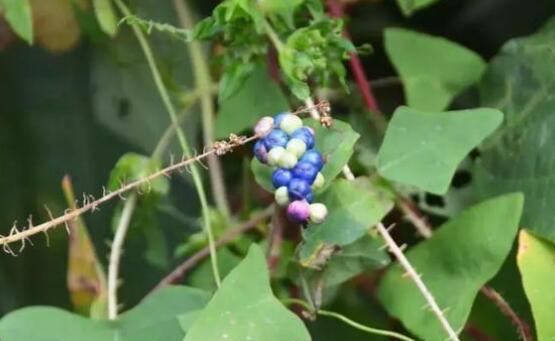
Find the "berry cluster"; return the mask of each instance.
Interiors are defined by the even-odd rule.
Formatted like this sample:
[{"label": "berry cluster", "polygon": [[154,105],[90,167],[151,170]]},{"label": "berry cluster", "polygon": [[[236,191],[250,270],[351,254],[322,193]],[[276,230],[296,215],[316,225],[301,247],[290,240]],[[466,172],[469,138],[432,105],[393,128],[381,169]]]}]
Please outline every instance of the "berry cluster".
[{"label": "berry cluster", "polygon": [[303,224],[307,222],[320,223],[324,220],[327,214],[327,209],[325,205],[320,203],[313,203],[313,191],[323,186],[325,179],[320,171],[325,162],[321,154],[315,147],[314,130],[310,127],[306,127],[298,116],[290,113],[281,113],[274,117],[267,116],[260,119],[255,127],[255,132],[260,138],[254,146],[254,154],[259,161],[274,168],[272,176],[272,182],[275,189],[275,200],[281,206],[287,206],[287,215],[291,221]]}]

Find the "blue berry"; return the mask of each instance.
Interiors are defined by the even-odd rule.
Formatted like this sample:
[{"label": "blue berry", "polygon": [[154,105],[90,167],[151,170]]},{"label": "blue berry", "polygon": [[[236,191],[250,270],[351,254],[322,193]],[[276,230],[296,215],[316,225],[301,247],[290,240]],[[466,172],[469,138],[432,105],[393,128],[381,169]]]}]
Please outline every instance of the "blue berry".
[{"label": "blue berry", "polygon": [[285,147],[289,139],[289,138],[288,134],[283,131],[279,129],[274,129],[263,139],[264,143],[268,151],[275,147]]},{"label": "blue berry", "polygon": [[298,162],[294,168],[292,170],[292,174],[295,178],[299,178],[305,180],[311,184],[313,183],[319,171],[319,170],[316,166],[309,162]]},{"label": "blue berry", "polygon": [[280,125],[283,119],[288,113],[287,112],[283,112],[275,116],[274,117],[274,127],[279,128]]},{"label": "blue berry", "polygon": [[306,143],[307,149],[310,149],[314,147],[315,142],[314,135],[311,130],[307,127],[301,127],[293,132],[291,135],[291,138],[296,138],[301,140]]},{"label": "blue berry", "polygon": [[292,178],[293,177],[291,171],[286,169],[280,168],[278,168],[273,172],[272,177],[272,183],[275,188],[279,188],[283,186],[287,186]]},{"label": "blue berry", "polygon": [[305,199],[308,203],[312,203],[313,201],[313,195],[312,193],[308,193],[310,194],[306,195]]},{"label": "blue berry", "polygon": [[267,163],[268,153],[266,148],[264,144],[261,140],[258,140],[255,144],[253,150],[256,157],[261,163]]},{"label": "blue berry", "polygon": [[309,182],[303,179],[293,177],[290,181],[288,185],[288,192],[291,200],[301,200],[306,199],[306,197],[312,194],[311,186]]},{"label": "blue berry", "polygon": [[311,150],[306,151],[302,157],[299,160],[300,163],[309,163],[313,165],[317,168],[318,171],[322,169],[324,162],[324,160],[320,152],[315,149],[311,149]]}]

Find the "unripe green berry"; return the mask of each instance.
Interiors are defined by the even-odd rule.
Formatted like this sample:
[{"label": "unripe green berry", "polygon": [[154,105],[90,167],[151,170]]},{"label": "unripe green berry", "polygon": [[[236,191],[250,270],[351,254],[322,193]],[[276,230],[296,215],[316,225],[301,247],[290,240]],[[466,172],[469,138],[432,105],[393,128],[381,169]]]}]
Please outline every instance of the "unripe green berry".
[{"label": "unripe green berry", "polygon": [[318,224],[322,223],[325,219],[328,213],[327,208],[324,204],[320,203],[314,203],[309,206],[310,216],[310,221],[316,224]]},{"label": "unripe green berry", "polygon": [[280,124],[280,129],[284,131],[288,134],[292,133],[303,125],[302,120],[297,116],[293,114],[287,114],[282,120]]},{"label": "unripe green berry", "polygon": [[300,139],[294,138],[293,138],[287,143],[286,150],[288,151],[295,155],[298,158],[304,154],[307,148],[307,147],[304,141]]},{"label": "unripe green berry", "polygon": [[275,192],[275,199],[276,203],[280,206],[285,206],[289,204],[289,196],[288,191],[286,186],[283,186],[278,188]]},{"label": "unripe green berry", "polygon": [[319,189],[323,187],[325,182],[325,179],[322,173],[320,172],[318,172],[314,181],[313,180],[312,189],[315,190]]},{"label": "unripe green berry", "polygon": [[294,167],[297,163],[298,160],[296,156],[292,153],[286,150],[281,154],[281,155],[278,161],[278,165],[283,168],[290,169]]},{"label": "unripe green berry", "polygon": [[267,159],[270,166],[274,166],[278,165],[279,161],[283,155],[286,151],[285,148],[281,147],[273,147],[268,153]]}]

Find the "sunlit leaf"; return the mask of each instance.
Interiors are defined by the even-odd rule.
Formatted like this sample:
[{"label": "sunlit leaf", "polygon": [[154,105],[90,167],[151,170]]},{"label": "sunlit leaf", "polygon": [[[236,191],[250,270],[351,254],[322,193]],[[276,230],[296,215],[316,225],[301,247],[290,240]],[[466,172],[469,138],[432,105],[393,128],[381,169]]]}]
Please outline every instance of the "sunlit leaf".
[{"label": "sunlit leaf", "polygon": [[4,15],[13,30],[23,39],[29,44],[33,44],[33,24],[31,7],[28,0],[0,0],[0,12],[4,11]]},{"label": "sunlit leaf", "polygon": [[97,19],[99,23],[101,28],[104,32],[110,36],[114,36],[117,32],[117,22],[111,0],[93,0],[93,5]]},{"label": "sunlit leaf", "polygon": [[[440,227],[431,238],[419,244],[407,252],[407,257],[431,292],[453,328],[458,331],[462,330],[470,312],[475,298],[480,288],[498,272],[510,251],[517,231],[523,204],[523,196],[519,193],[506,195],[485,201],[469,208]],[[439,321],[426,307],[426,301],[414,283],[404,273],[404,269],[397,263],[388,270],[380,285],[378,296],[390,314],[400,319],[407,329],[426,341],[442,341],[446,339],[446,334]]]},{"label": "sunlit leaf", "polygon": [[526,295],[530,303],[536,328],[536,332],[538,340],[551,340],[555,339],[555,326],[553,323],[553,314],[555,307],[555,294],[553,291],[553,283],[555,283],[555,245],[536,237],[525,230],[521,230],[519,236],[519,245],[517,257],[518,266],[521,274]]},{"label": "sunlit leaf", "polygon": [[310,340],[309,334],[300,318],[290,311],[275,298],[271,290],[266,262],[263,252],[258,246],[253,244],[246,257],[224,280],[220,288],[206,307],[198,316],[186,334],[184,341],[228,340],[260,340],[275,341],[290,340],[301,341]]},{"label": "sunlit leaf", "polygon": [[453,98],[459,94],[465,89],[479,80],[485,68],[485,63],[479,55],[464,47],[443,38],[430,36],[425,34],[397,28],[390,28],[385,30],[385,49],[392,63],[396,69],[402,81],[406,97],[407,105],[422,110],[441,111],[448,107]]},{"label": "sunlit leaf", "polygon": [[426,191],[437,194],[444,194],[448,189],[452,178],[458,165],[468,153],[490,134],[500,125],[504,115],[499,110],[483,108],[468,110],[441,112],[429,112],[421,111],[407,107],[399,107],[395,112],[387,128],[386,135],[377,157],[377,164],[378,172],[387,179],[414,186]]}]

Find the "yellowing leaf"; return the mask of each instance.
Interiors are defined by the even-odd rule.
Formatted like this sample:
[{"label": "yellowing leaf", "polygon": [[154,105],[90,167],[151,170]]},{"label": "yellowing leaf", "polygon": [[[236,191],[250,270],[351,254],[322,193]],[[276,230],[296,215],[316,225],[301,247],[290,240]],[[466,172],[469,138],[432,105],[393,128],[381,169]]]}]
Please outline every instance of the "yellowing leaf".
[{"label": "yellowing leaf", "polygon": [[[94,246],[91,241],[85,224],[82,218],[79,216],[76,220],[72,220],[68,223],[71,230],[69,237],[68,268],[67,273],[67,283],[72,303],[76,311],[81,314],[95,318],[100,318],[105,317],[106,285],[106,281],[104,272],[96,254]],[[68,205],[71,209],[75,209],[75,197],[70,178],[65,176],[62,182],[62,186]]]},{"label": "yellowing leaf", "polygon": [[555,308],[555,293],[553,289],[553,283],[555,283],[555,246],[548,242],[537,237],[525,230],[521,230],[519,236],[519,245],[517,257],[517,263],[520,271],[525,292],[530,303],[536,327],[536,333],[539,341],[547,340],[555,340],[555,324],[553,324]]},{"label": "yellowing leaf", "polygon": [[[33,15],[33,23],[35,31],[35,39],[38,44],[50,52],[57,53],[67,52],[75,47],[79,40],[81,32],[74,14],[71,0],[31,0]],[[84,6],[84,0],[74,1],[78,5]]]}]

